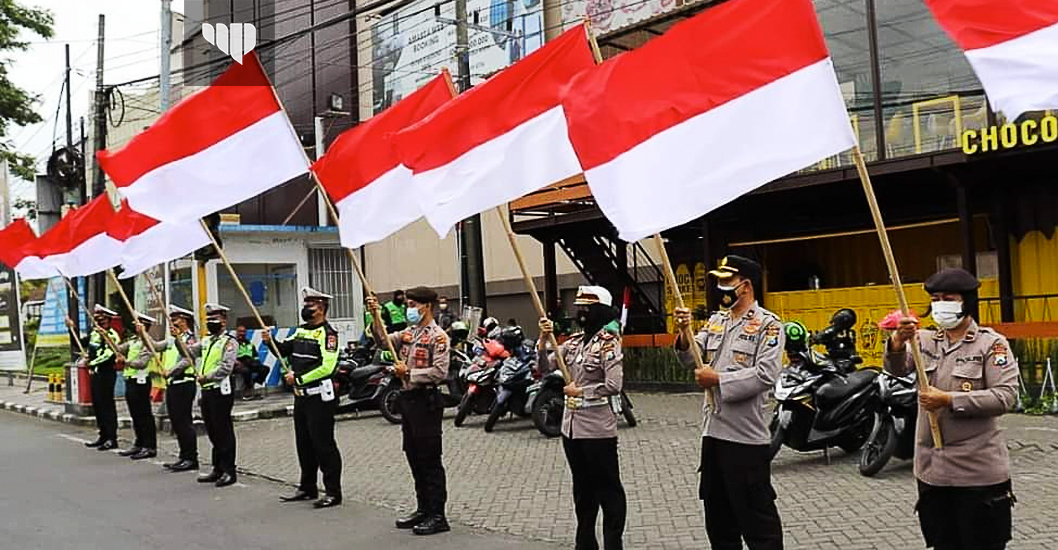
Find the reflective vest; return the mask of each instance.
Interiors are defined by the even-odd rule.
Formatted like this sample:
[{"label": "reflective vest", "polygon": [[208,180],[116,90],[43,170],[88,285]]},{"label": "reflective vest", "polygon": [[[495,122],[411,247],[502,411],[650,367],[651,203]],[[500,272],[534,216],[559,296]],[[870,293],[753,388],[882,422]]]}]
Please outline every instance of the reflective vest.
[{"label": "reflective vest", "polygon": [[246,357],[255,358],[257,357],[256,349],[251,342],[238,343],[237,357],[240,358]]},{"label": "reflective vest", "polygon": [[390,322],[394,325],[403,324],[407,324],[406,315],[406,310],[404,306],[400,306],[391,301],[383,305],[389,314]]},{"label": "reflective vest", "polygon": [[[182,355],[175,340],[174,339],[163,353],[161,359],[163,367],[166,371],[171,371],[182,358]],[[193,335],[189,332],[180,336],[186,345],[193,341]],[[185,383],[189,381],[193,381],[193,377],[187,376],[177,381],[170,381],[169,384],[174,384]]]},{"label": "reflective vest", "polygon": [[[88,366],[94,371],[100,365],[114,359],[114,352],[98,332],[93,331],[89,338],[88,354],[89,358]],[[120,339],[116,331],[112,328],[107,330],[107,334],[109,338],[115,345],[119,343]]]},{"label": "reflective vest", "polygon": [[[130,361],[134,361],[143,353],[144,343],[140,338],[136,337],[129,342],[126,358]],[[136,369],[132,368],[127,364],[123,370],[123,374],[126,379],[130,379],[135,378],[142,373],[149,371],[152,366],[159,360],[155,354],[151,359],[144,367],[144,369]]]},{"label": "reflective vest", "polygon": [[332,377],[336,369],[339,355],[338,342],[338,333],[328,324],[312,327],[304,325],[300,326],[289,341],[291,353],[291,367],[296,376],[296,381],[299,386],[306,385]]},{"label": "reflective vest", "polygon": [[[224,352],[231,337],[226,335],[215,336],[209,335],[203,338],[201,355],[198,362],[198,367],[196,371],[198,377],[208,377],[219,368],[224,357]],[[212,380],[201,385],[203,389],[210,389],[216,387],[220,382]]]}]

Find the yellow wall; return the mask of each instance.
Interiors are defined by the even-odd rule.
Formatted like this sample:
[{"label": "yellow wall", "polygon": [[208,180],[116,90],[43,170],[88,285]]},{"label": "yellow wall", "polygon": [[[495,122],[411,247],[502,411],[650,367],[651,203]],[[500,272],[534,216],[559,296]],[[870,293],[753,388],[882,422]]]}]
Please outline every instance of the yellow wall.
[{"label": "yellow wall", "polygon": [[[1012,242],[1011,252],[1012,258],[1012,274],[1015,296],[1033,296],[1058,294],[1058,235],[1049,239],[1039,231],[1029,232],[1020,242]],[[1017,321],[1027,322],[1058,321],[1058,298],[1015,299],[1015,313]]]}]

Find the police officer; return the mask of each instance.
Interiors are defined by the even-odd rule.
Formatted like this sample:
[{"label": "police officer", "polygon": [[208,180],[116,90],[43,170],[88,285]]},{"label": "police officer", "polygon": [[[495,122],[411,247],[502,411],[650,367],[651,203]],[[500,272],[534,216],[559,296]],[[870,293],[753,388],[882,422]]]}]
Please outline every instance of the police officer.
[{"label": "police officer", "polygon": [[[437,386],[444,383],[449,369],[449,338],[433,319],[439,298],[436,292],[423,286],[407,291],[407,319],[410,325],[407,329],[388,335],[400,359],[395,371],[398,377],[405,379],[405,386],[400,396],[400,405],[403,415],[402,432],[404,449],[415,483],[417,506],[415,512],[396,521],[397,529],[412,529],[416,535],[428,535],[451,530],[444,514],[447,497],[445,473],[442,462],[442,429],[443,401]],[[372,310],[377,309],[377,300],[371,296],[367,303]],[[385,336],[376,332],[376,342]]]},{"label": "police officer", "polygon": [[231,413],[234,401],[231,377],[236,360],[237,350],[236,340],[225,332],[229,307],[209,302],[205,307],[207,318],[206,324],[208,333],[201,342],[189,346],[190,355],[198,358],[195,374],[201,389],[201,413],[212,448],[212,472],[197,477],[199,483],[214,483],[217,488],[234,484],[237,479],[235,462],[236,456],[236,441]]},{"label": "police officer", "polygon": [[166,404],[170,422],[179,444],[179,457],[177,461],[162,465],[175,473],[199,469],[197,449],[197,436],[193,422],[193,408],[196,392],[193,361],[189,357],[189,347],[197,343],[194,331],[194,315],[190,310],[170,304],[169,313],[173,340],[164,347],[162,373],[167,382],[166,395]]},{"label": "police officer", "polygon": [[[341,479],[342,459],[335,438],[335,416],[339,402],[332,378],[336,371],[339,355],[338,332],[326,321],[332,296],[307,287],[302,289],[303,304],[300,316],[304,322],[290,339],[276,343],[279,352],[288,359],[291,369],[285,376],[288,384],[294,387],[294,427],[298,459],[301,470],[300,484],[293,495],[279,498],[283,503],[318,499],[317,472],[322,472],[326,495],[314,503],[316,509],[338,506],[342,501]],[[263,332],[265,341],[271,340],[270,331]]]},{"label": "police officer", "polygon": [[[699,496],[704,502],[706,530],[712,549],[741,549],[743,539],[750,550],[780,549],[784,546],[781,522],[775,502],[776,495],[771,483],[768,419],[765,414],[768,395],[781,369],[785,335],[781,319],[758,305],[755,292],[760,287],[762,271],[759,264],[747,258],[729,255],[709,274],[716,278],[721,297],[722,310],[714,314],[695,339],[697,349],[692,349],[679,330],[675,345],[680,361],[689,368],[695,368],[694,353],[702,353],[706,367],[695,370],[695,379],[701,388],[712,389],[719,406],[711,408],[708,403],[703,407],[704,423],[701,454]],[[692,313],[686,308],[676,308],[675,318],[678,328],[690,327]]]},{"label": "police officer", "polygon": [[[99,432],[98,438],[94,441],[86,443],[86,447],[93,447],[100,451],[108,451],[118,447],[117,438],[118,422],[114,395],[118,357],[110,346],[120,344],[119,334],[111,327],[113,318],[118,317],[117,313],[97,303],[93,310],[94,328],[90,336],[80,339],[87,353],[87,365],[90,373],[92,405]],[[67,326],[74,327],[73,321],[67,317]]]},{"label": "police officer", "polygon": [[1015,501],[1011,487],[1008,450],[996,418],[1011,410],[1016,400],[1018,388],[1018,365],[1005,337],[993,330],[978,326],[972,315],[976,308],[980,283],[974,276],[962,269],[945,269],[928,278],[924,286],[931,299],[931,316],[938,329],[917,331],[913,320],[905,319],[889,341],[885,358],[885,370],[902,377],[915,369],[913,354],[908,352],[908,341],[917,336],[926,368],[929,387],[919,391],[920,406],[937,416],[943,440],[943,449],[935,449],[926,413],[919,413],[914,466],[919,496],[917,511],[926,546],[940,550],[1002,550],[1011,538],[1011,509]]},{"label": "police officer", "polygon": [[[599,546],[595,534],[595,526],[600,506],[603,512],[603,542],[605,550],[620,550],[623,546],[622,538],[626,517],[626,496],[621,482],[617,448],[617,424],[609,399],[619,398],[623,385],[621,335],[610,293],[604,288],[596,286],[580,286],[574,303],[577,308],[577,320],[584,331],[573,335],[559,347],[558,353],[564,358],[573,378],[564,389],[566,403],[562,423],[563,446],[572,476],[574,501],[577,520],[575,546],[576,550],[597,550]],[[554,323],[547,318],[540,321],[541,336],[538,345],[538,368],[542,374],[553,371],[558,364],[546,351],[547,335],[554,330]]]},{"label": "police officer", "polygon": [[408,321],[406,311],[408,307],[404,290],[398,290],[394,292],[392,299],[384,304],[381,315],[386,328],[388,332],[398,332],[403,330],[408,327]]},{"label": "police officer", "polygon": [[[118,454],[138,460],[156,457],[157,444],[156,427],[150,397],[151,385],[149,368],[156,358],[150,346],[146,343],[149,336],[148,332],[155,322],[154,318],[137,311],[133,312],[137,334],[119,346],[119,350],[129,357],[124,369],[126,400],[132,421],[135,439],[132,447]],[[151,345],[156,343],[151,339]]]}]

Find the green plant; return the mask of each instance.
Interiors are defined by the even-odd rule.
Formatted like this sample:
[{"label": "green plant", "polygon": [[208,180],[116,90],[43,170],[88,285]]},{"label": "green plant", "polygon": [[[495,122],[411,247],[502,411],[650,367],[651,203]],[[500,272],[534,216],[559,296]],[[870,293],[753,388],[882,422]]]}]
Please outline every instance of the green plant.
[{"label": "green plant", "polygon": [[656,384],[693,384],[693,374],[691,370],[684,367],[679,361],[675,353],[671,348],[642,347],[624,349],[624,377],[626,381],[633,382]]}]

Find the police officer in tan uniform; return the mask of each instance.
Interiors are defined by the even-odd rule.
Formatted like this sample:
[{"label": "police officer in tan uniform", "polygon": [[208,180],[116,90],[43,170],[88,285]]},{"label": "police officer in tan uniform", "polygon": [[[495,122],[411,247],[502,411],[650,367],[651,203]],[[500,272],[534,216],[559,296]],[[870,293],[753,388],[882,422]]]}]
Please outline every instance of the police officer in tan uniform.
[{"label": "police officer in tan uniform", "polygon": [[963,269],[944,269],[926,280],[925,288],[931,297],[931,316],[938,330],[916,330],[913,320],[905,319],[889,341],[885,358],[885,370],[899,376],[906,375],[916,368],[907,343],[913,336],[918,338],[930,388],[920,391],[920,407],[936,414],[943,440],[943,449],[935,449],[926,414],[919,414],[915,455],[915,467],[919,496],[917,510],[926,546],[941,550],[1002,550],[1011,537],[1011,509],[1015,501],[1011,487],[1007,446],[996,419],[1011,409],[1016,400],[1018,388],[1018,366],[1006,339],[993,330],[978,326],[971,313],[976,309],[979,280]]},{"label": "police officer in tan uniform", "polygon": [[[695,368],[694,353],[702,353],[706,367],[694,371],[698,386],[712,390],[719,406],[711,408],[708,403],[703,407],[704,423],[701,454],[699,496],[704,502],[706,530],[712,549],[741,549],[743,539],[750,550],[783,549],[783,537],[781,521],[775,502],[776,495],[771,482],[767,405],[768,395],[781,369],[785,336],[780,318],[758,305],[754,292],[760,287],[762,271],[759,264],[747,258],[729,255],[710,274],[717,279],[723,310],[711,316],[709,322],[695,338],[697,349],[692,350],[679,331],[674,345],[680,360],[688,368]],[[679,328],[689,326],[692,314],[688,308],[676,308],[674,317]]]},{"label": "police officer in tan uniform", "polygon": [[[600,506],[603,512],[603,543],[605,550],[621,550],[626,516],[626,497],[620,477],[617,443],[617,422],[610,403],[611,398],[619,399],[623,384],[623,359],[620,330],[612,304],[612,296],[605,288],[594,286],[580,286],[576,299],[578,325],[585,331],[573,335],[559,347],[558,353],[564,358],[573,378],[564,389],[566,400],[562,423],[563,445],[572,476],[574,501],[577,520],[575,550],[598,550],[599,546],[595,534],[595,526]],[[558,364],[546,349],[547,335],[554,330],[553,321],[543,318],[540,323],[541,335],[538,345],[538,369],[543,375],[556,369]]]},{"label": "police officer in tan uniform", "polygon": [[[429,535],[451,530],[444,514],[447,495],[445,473],[442,462],[442,430],[443,402],[438,386],[445,382],[449,368],[449,339],[433,318],[438,306],[438,293],[422,286],[406,291],[406,312],[408,327],[388,336],[400,358],[395,374],[406,381],[400,397],[400,405],[403,417],[402,429],[403,446],[415,483],[417,506],[415,512],[396,521],[397,529],[412,529],[416,535]],[[378,303],[376,298],[370,296],[366,303],[378,319]],[[385,336],[373,326],[378,343]]]}]

